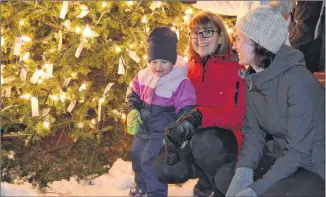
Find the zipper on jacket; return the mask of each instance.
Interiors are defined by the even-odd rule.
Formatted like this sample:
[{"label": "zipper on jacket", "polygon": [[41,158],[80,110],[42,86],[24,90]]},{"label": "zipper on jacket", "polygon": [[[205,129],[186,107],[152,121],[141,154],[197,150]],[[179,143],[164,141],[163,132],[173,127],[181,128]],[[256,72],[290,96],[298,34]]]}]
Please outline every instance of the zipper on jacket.
[{"label": "zipper on jacket", "polygon": [[206,60],[201,59],[201,62],[203,66],[202,80],[203,83],[204,81],[206,70],[206,63],[210,57],[209,55]]},{"label": "zipper on jacket", "polygon": [[236,83],[236,86],[234,98],[234,106],[238,107],[236,106],[238,106],[238,101],[239,87],[240,82],[238,80]]}]

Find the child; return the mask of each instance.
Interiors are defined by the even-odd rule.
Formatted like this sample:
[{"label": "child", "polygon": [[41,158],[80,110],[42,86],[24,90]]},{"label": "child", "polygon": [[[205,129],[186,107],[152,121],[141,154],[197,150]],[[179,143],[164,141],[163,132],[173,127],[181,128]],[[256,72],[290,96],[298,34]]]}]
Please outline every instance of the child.
[{"label": "child", "polygon": [[177,34],[167,27],[156,27],[150,34],[147,40],[148,46],[147,50],[148,66],[137,74],[133,81],[133,91],[128,95],[129,109],[129,113],[127,119],[128,132],[135,135],[131,146],[130,157],[135,175],[136,186],[130,190],[129,196],[135,197],[146,196],[158,196],[162,197],[167,196],[167,185],[160,182],[154,177],[153,162],[156,157],[164,145],[163,142],[165,128],[171,123],[175,122],[178,118],[187,113],[195,106],[196,100],[195,91],[193,85],[187,77],[187,63],[178,58],[177,61]]}]

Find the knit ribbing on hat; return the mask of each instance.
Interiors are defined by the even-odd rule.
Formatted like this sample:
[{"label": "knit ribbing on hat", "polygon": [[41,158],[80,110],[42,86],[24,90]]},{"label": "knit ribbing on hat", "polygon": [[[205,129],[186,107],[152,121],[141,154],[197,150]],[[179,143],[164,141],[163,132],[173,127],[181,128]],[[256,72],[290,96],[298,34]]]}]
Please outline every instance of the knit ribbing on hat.
[{"label": "knit ribbing on hat", "polygon": [[237,22],[236,27],[238,29],[246,35],[251,39],[261,46],[272,52],[276,54],[280,48],[285,42],[287,37],[288,31],[288,23],[280,12],[267,5],[268,6],[262,6],[251,11],[244,16]]}]

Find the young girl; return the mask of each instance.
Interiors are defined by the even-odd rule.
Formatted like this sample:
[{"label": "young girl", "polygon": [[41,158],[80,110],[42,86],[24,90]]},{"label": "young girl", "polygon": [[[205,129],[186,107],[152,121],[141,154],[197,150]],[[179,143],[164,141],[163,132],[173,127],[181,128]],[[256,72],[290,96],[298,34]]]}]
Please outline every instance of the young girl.
[{"label": "young girl", "polygon": [[130,156],[132,163],[132,167],[135,173],[135,181],[137,185],[130,190],[129,196],[158,196],[162,197],[167,196],[167,185],[160,182],[154,177],[153,166],[153,161],[163,146],[164,132],[166,127],[184,114],[188,113],[192,109],[196,103],[196,98],[194,88],[187,76],[187,64],[177,57],[177,34],[167,27],[156,27],[150,34],[147,40],[148,46],[147,50],[148,66],[137,74],[133,81],[133,91],[128,95],[129,107],[129,112],[127,120],[128,131],[135,134],[131,147]]}]

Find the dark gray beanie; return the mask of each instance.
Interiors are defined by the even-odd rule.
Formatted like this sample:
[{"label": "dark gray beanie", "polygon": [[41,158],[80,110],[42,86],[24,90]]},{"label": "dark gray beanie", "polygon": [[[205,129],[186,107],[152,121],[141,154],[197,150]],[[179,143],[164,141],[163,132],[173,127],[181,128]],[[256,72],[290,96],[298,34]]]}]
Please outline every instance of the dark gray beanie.
[{"label": "dark gray beanie", "polygon": [[176,63],[177,57],[177,43],[178,41],[176,33],[173,31],[168,27],[156,27],[149,35],[147,39],[148,48],[147,49],[147,57],[148,63],[153,60],[158,59],[162,59],[170,61],[173,65]]}]

